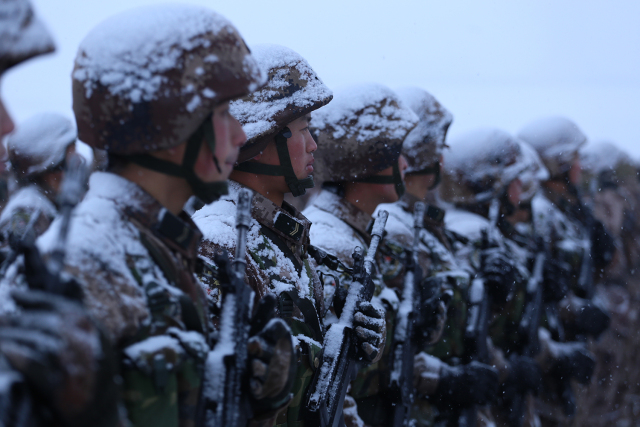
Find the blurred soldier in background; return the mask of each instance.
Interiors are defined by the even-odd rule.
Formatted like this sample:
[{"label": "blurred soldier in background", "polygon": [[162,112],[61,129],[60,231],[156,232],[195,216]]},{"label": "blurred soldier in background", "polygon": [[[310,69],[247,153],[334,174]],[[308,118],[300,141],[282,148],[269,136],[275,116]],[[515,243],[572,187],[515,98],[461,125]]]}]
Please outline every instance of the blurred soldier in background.
[{"label": "blurred soldier in background", "polygon": [[5,249],[13,241],[22,237],[34,214],[38,216],[32,227],[36,237],[42,234],[50,225],[57,213],[55,201],[64,173],[65,160],[68,153],[75,151],[76,131],[74,125],[66,117],[53,113],[41,113],[26,121],[7,140],[8,156],[11,163],[11,170],[17,180],[19,186],[0,215],[0,231]]}]

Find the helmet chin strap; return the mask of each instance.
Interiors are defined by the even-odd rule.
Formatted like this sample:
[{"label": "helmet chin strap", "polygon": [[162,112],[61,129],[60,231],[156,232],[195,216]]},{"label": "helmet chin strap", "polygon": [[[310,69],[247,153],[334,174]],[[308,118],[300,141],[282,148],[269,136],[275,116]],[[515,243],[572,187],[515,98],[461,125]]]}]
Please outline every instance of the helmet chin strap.
[{"label": "helmet chin strap", "polygon": [[[188,140],[181,165],[154,157],[149,154],[140,154],[127,156],[128,160],[145,168],[167,175],[183,178],[187,181],[196,197],[206,204],[216,201],[219,197],[228,193],[228,185],[226,181],[220,181],[209,183],[200,179],[195,172],[194,167],[196,162],[203,142],[206,142],[212,152],[215,153],[215,135],[211,116],[208,116]],[[218,163],[218,159],[213,155],[214,162],[219,172],[221,171]]]},{"label": "helmet chin strap", "polygon": [[395,190],[399,198],[403,196],[405,192],[405,186],[400,173],[398,162],[395,162],[392,168],[392,175],[375,175],[359,179],[352,180],[355,182],[358,182],[376,184],[394,184]]},{"label": "helmet chin strap", "polygon": [[436,161],[433,165],[416,172],[411,172],[411,174],[416,175],[424,175],[435,174],[435,180],[433,184],[429,188],[429,190],[432,190],[440,184],[441,180],[441,173],[440,162]]},{"label": "helmet chin strap", "polygon": [[252,161],[243,162],[234,167],[234,170],[262,175],[275,176],[283,176],[288,187],[295,198],[305,194],[306,190],[314,187],[313,177],[311,175],[301,180],[296,177],[291,161],[287,141],[292,135],[289,128],[285,126],[275,137],[275,143],[280,165],[269,165]]}]

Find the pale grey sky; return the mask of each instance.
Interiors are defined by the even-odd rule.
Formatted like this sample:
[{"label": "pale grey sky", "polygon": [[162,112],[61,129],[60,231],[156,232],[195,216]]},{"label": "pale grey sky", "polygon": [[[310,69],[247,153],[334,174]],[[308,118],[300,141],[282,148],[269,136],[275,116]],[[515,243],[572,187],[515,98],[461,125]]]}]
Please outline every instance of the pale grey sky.
[{"label": "pale grey sky", "polygon": [[[266,42],[287,45],[302,54],[330,88],[365,81],[375,81],[394,87],[401,85],[418,85],[433,93],[454,115],[452,135],[481,126],[495,126],[514,133],[530,119],[549,114],[562,114],[576,121],[592,140],[611,140],[640,160],[640,24],[640,2],[588,0],[487,1],[463,0],[434,1],[326,0],[322,2],[280,1],[214,1],[192,0],[188,2],[205,5],[223,14],[236,25],[249,44]],[[56,54],[31,61],[7,73],[2,82],[3,97],[18,122],[40,111],[57,111],[72,117],[70,75],[77,46],[90,29],[108,16],[138,5],[157,3],[153,0],[32,0],[38,13],[54,33],[58,48]]]}]

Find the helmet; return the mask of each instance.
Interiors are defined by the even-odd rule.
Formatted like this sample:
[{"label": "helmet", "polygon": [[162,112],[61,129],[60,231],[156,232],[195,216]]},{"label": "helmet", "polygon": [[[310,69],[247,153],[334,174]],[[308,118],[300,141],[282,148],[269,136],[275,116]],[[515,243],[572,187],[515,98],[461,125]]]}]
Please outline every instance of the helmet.
[{"label": "helmet", "polygon": [[20,124],[16,131],[10,135],[7,141],[7,147],[12,167],[16,174],[16,178],[21,181],[54,169],[62,165],[65,159],[67,148],[76,142],[76,130],[72,122],[64,116],[54,113],[41,113]]},{"label": "helmet", "polygon": [[527,202],[531,200],[537,192],[540,187],[540,183],[549,179],[549,173],[537,152],[533,147],[524,141],[520,141],[522,152],[524,157],[524,161],[526,165],[519,177],[522,183],[522,189],[520,197],[520,202]]},{"label": "helmet", "polygon": [[[384,184],[394,183],[399,191],[403,190],[402,182],[398,168],[398,159],[401,153],[402,144],[407,135],[418,124],[418,118],[414,112],[402,102],[398,95],[386,86],[370,83],[350,87],[336,94],[334,101],[328,106],[314,113],[311,125],[320,147],[316,155],[316,176],[322,181],[336,183],[355,181]],[[374,176],[390,166],[394,166],[393,180],[387,183],[386,177]]]},{"label": "helmet", "polygon": [[399,97],[420,117],[417,125],[408,135],[403,144],[402,154],[406,157],[408,165],[405,173],[437,173],[439,169],[439,160],[443,150],[446,146],[445,141],[446,134],[453,119],[452,114],[447,110],[430,94],[421,88],[413,87],[408,87],[397,90]]},{"label": "helmet", "polygon": [[55,49],[52,38],[45,26],[34,14],[29,0],[0,0],[0,42],[0,75],[9,68],[33,57],[51,52]]},{"label": "helmet", "polygon": [[[171,4],[141,7],[117,15],[105,21],[92,30],[81,43],[76,58],[73,73],[73,107],[78,127],[79,139],[95,148],[106,150],[111,155],[122,156],[147,168],[187,179],[196,195],[206,203],[214,200],[219,193],[198,178],[193,169],[200,145],[205,138],[214,153],[215,141],[211,118],[212,111],[220,103],[246,95],[265,83],[261,72],[244,41],[233,25],[222,16],[206,8],[188,5]],[[181,144],[188,141],[185,157],[181,166],[152,157],[147,152],[170,148]],[[225,193],[227,187],[218,189]]]},{"label": "helmet", "polygon": [[507,133],[498,129],[487,128],[469,132],[449,140],[450,149],[444,153],[443,181],[439,189],[441,198],[448,202],[456,204],[486,204],[495,198],[503,196],[507,186],[527,168],[527,162],[519,140]]},{"label": "helmet", "polygon": [[532,146],[537,151],[548,170],[551,178],[559,177],[569,171],[576,157],[581,146],[585,144],[587,139],[584,134],[575,123],[563,117],[548,117],[531,122],[520,130],[518,137]]},{"label": "helmet", "polygon": [[[264,44],[253,47],[253,54],[262,70],[268,75],[268,81],[265,87],[243,99],[231,103],[231,114],[240,121],[249,141],[241,149],[236,170],[274,176],[284,176],[293,195],[298,196],[304,194],[307,188],[313,188],[313,177],[298,181],[293,171],[286,145],[287,138],[291,136],[286,127],[289,123],[329,103],[333,97],[331,90],[321,81],[305,59],[291,49],[279,45]],[[254,162],[246,162],[260,153],[274,138],[278,149],[280,166],[266,165]]]},{"label": "helmet", "polygon": [[583,147],[580,151],[580,157],[584,180],[589,181],[590,179],[597,178],[600,186],[606,185],[635,184],[637,175],[636,167],[635,163],[631,157],[617,146],[610,142],[598,142],[600,143],[589,144]]}]

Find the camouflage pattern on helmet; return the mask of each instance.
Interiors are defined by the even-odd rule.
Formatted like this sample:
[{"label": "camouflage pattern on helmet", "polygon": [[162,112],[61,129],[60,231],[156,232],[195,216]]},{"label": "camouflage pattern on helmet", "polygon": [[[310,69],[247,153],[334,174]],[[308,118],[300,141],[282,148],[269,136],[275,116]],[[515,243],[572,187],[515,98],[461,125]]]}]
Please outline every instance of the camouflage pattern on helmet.
[{"label": "camouflage pattern on helmet", "polygon": [[501,196],[506,187],[526,169],[527,163],[519,140],[507,133],[498,129],[486,128],[466,133],[449,141],[450,147],[444,154],[444,164],[442,182],[439,188],[440,196],[447,202],[458,204],[481,204],[489,202],[493,198]]},{"label": "camouflage pattern on helmet", "polygon": [[414,128],[418,121],[416,114],[400,100],[397,94],[384,85],[370,83],[350,87],[336,94],[334,101],[330,105],[313,113],[311,126],[319,147],[315,154],[314,179],[318,181],[341,182],[365,178],[374,175],[396,163],[401,153],[402,143],[409,132]]},{"label": "camouflage pattern on helmet", "polygon": [[333,96],[331,91],[320,79],[305,59],[293,50],[280,45],[262,44],[252,47],[252,54],[260,67],[268,76],[267,84],[261,89],[240,100],[231,103],[231,114],[240,121],[247,136],[247,142],[241,149],[238,162],[246,161],[258,155],[279,131],[291,122],[329,103]]},{"label": "camouflage pattern on helmet", "polygon": [[581,146],[585,145],[587,138],[575,123],[566,118],[554,116],[533,121],[522,128],[518,134],[519,138],[528,143],[537,151],[548,170],[551,178],[558,177],[569,171],[576,157]]},{"label": "camouflage pattern on helmet", "polygon": [[614,144],[609,142],[601,142],[584,146],[580,151],[580,159],[583,175],[583,181],[587,183],[594,178],[598,179],[601,184],[605,182],[612,183],[618,185],[635,183],[637,180],[637,167],[634,161],[629,155]]},{"label": "camouflage pattern on helmet", "polygon": [[7,144],[8,155],[13,170],[19,180],[31,177],[60,166],[65,159],[67,148],[76,141],[76,129],[72,122],[65,117],[56,113],[42,113],[34,116],[19,125],[16,131],[8,137]]},{"label": "camouflage pattern on helmet", "polygon": [[264,79],[246,44],[234,26],[222,16],[206,8],[177,4],[147,6],[122,13],[107,20],[92,30],[81,43],[76,58],[73,73],[73,106],[78,126],[79,139],[93,147],[103,149],[118,155],[129,155],[170,148],[185,142],[220,103],[245,95],[261,86]]},{"label": "camouflage pattern on helmet", "polygon": [[418,87],[407,87],[396,90],[399,96],[419,117],[419,121],[416,127],[409,133],[404,142],[402,152],[408,163],[405,173],[419,172],[431,167],[438,162],[444,148],[446,148],[445,140],[448,129],[453,120],[452,114],[446,109],[428,92]]},{"label": "camouflage pattern on helmet", "polygon": [[9,68],[33,57],[54,51],[55,47],[51,35],[45,26],[35,15],[29,0],[0,0],[0,75]]}]

